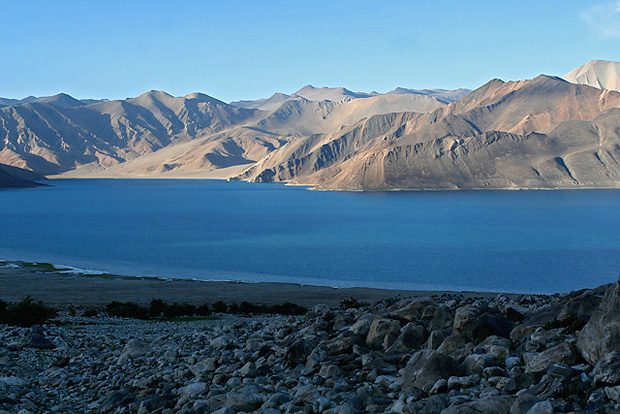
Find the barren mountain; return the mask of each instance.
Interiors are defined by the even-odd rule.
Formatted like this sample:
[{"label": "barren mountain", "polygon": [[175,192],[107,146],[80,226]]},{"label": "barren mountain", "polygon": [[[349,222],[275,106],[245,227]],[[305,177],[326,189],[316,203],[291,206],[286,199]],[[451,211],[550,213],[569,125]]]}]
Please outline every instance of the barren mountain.
[{"label": "barren mountain", "polygon": [[[231,178],[253,181],[285,181],[327,189],[358,190],[492,188],[555,188],[620,187],[620,92],[565,81],[561,78],[541,75],[535,79],[511,82],[494,79],[474,91],[420,90],[398,88],[386,94],[352,92],[344,88],[316,88],[309,85],[291,95],[277,94],[266,100],[226,103],[200,93],[177,98],[160,91],[151,91],[132,99],[88,104],[63,94],[26,103],[14,103],[0,109],[0,162],[49,174],[63,173],[68,177],[190,177]],[[610,87],[613,78],[606,62],[584,65],[574,79],[590,72],[597,75],[598,86]]]},{"label": "barren mountain", "polygon": [[425,95],[436,99],[446,104],[459,99],[471,92],[467,89],[448,90],[442,89],[427,89],[419,90],[403,88],[399,87],[385,94],[374,92],[367,93],[359,92],[353,92],[345,88],[340,87],[336,88],[330,88],[326,87],[318,88],[311,85],[306,85],[295,93],[288,95],[281,93],[276,93],[267,99],[241,101],[231,102],[231,105],[249,109],[258,109],[267,111],[271,111],[276,109],[287,100],[293,100],[297,98],[303,98],[310,101],[321,101],[340,102],[355,99],[374,97],[382,95],[407,94]]},{"label": "barren mountain", "polygon": [[53,96],[43,97],[38,97],[30,96],[21,100],[17,99],[0,98],[0,107],[20,105],[36,102],[43,103],[54,103],[60,106],[78,106],[107,101],[106,100],[88,99],[77,100],[69,95],[62,93]]},{"label": "barren mountain", "polygon": [[[323,101],[311,101],[300,97],[289,99],[272,111],[261,111],[253,118],[236,126],[182,143],[178,143],[121,164],[102,169],[92,165],[85,166],[64,175],[68,177],[95,176],[117,177],[136,176],[180,176],[225,177],[236,174],[253,164],[262,160],[275,150],[290,142],[299,143],[316,134],[335,134],[360,120],[373,115],[407,111],[420,112],[429,112],[446,105],[435,99],[424,95],[403,95],[395,96],[382,95],[362,99],[344,100],[339,102]],[[226,171],[210,172],[219,169],[226,169]]]},{"label": "barren mountain", "polygon": [[196,93],[178,98],[161,91],[151,91],[132,99],[100,102],[88,105],[65,94],[47,98],[36,98],[30,102],[11,105],[0,109],[0,162],[33,170],[48,175],[68,172],[68,176],[105,176],[202,175],[206,171],[235,167],[252,164],[290,140],[313,134],[332,132],[357,122],[363,118],[377,114],[405,111],[429,112],[445,105],[441,101],[426,95],[384,95],[374,96],[357,94],[342,88],[315,88],[307,86],[278,104],[279,96],[271,100],[272,110],[249,109],[232,106],[203,94]]},{"label": "barren mountain", "polygon": [[103,102],[87,105],[64,94],[43,101],[5,107],[0,109],[0,162],[32,170],[44,174],[55,174],[70,170],[85,164],[92,164],[102,168],[120,163],[155,151],[173,143],[186,141],[217,132],[254,117],[257,111],[237,108],[202,94],[192,94],[178,99],[160,91],[150,91],[136,98],[120,101]]},{"label": "barren mountain", "polygon": [[620,62],[616,62],[600,60],[592,60],[566,74],[563,78],[569,82],[587,85],[602,89],[610,89],[620,91]]},{"label": "barren mountain", "polygon": [[[290,180],[296,183],[315,185],[321,188],[357,190],[491,188],[620,187],[620,93],[570,83],[556,77],[540,76],[532,80],[513,82],[493,80],[460,100],[428,114],[403,114],[397,118],[375,117],[362,121],[339,134],[309,138],[305,143],[293,142],[286,144],[237,178],[257,181]],[[384,121],[384,127],[374,126]]]}]

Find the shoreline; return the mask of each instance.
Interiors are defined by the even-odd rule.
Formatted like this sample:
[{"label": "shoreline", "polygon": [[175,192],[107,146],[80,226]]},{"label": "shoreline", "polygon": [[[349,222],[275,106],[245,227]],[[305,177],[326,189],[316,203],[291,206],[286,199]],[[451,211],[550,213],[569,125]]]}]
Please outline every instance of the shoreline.
[{"label": "shoreline", "polygon": [[336,307],[342,300],[354,298],[360,301],[373,303],[390,298],[408,298],[450,295],[466,298],[493,298],[503,294],[508,297],[531,296],[546,297],[550,295],[539,294],[468,291],[424,290],[384,289],[361,287],[334,287],[275,282],[209,281],[203,280],[121,275],[102,272],[92,273],[88,270],[50,264],[0,260],[0,299],[13,302],[21,300],[28,296],[50,305],[63,306],[71,305],[101,307],[113,301],[127,301],[145,305],[153,299],[161,299],[168,302],[187,303],[197,305],[216,302],[220,300],[229,303],[239,303],[243,301],[260,304],[273,305],[289,302],[308,307],[321,303]]},{"label": "shoreline", "polygon": [[545,187],[524,187],[520,186],[500,187],[468,187],[468,188],[448,187],[393,188],[375,189],[331,188],[322,187],[320,184],[299,183],[294,181],[284,181],[260,182],[241,180],[230,180],[234,177],[221,176],[216,173],[218,170],[206,171],[202,177],[199,173],[184,175],[173,175],[123,176],[119,175],[101,176],[78,175],[74,176],[65,176],[66,173],[51,175],[45,177],[48,181],[61,180],[145,180],[204,180],[227,181],[238,181],[255,184],[278,184],[291,187],[302,187],[310,191],[365,193],[392,193],[415,192],[464,192],[471,191],[475,192],[494,191],[504,192],[519,191],[563,191],[586,190],[620,190],[620,183],[613,186],[592,186],[588,185]]}]

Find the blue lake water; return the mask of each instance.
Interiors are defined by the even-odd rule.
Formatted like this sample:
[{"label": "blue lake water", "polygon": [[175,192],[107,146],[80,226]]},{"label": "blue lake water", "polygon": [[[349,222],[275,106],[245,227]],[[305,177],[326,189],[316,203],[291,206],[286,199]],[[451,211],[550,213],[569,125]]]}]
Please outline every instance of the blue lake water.
[{"label": "blue lake water", "polygon": [[0,191],[0,259],[49,262],[123,274],[197,278],[211,280],[275,281],[344,287],[353,286],[412,289],[436,289],[550,293],[592,287],[617,280],[620,269],[620,191],[507,191],[355,193],[319,192],[276,184],[259,184],[205,180],[54,180],[51,187],[21,190]]}]

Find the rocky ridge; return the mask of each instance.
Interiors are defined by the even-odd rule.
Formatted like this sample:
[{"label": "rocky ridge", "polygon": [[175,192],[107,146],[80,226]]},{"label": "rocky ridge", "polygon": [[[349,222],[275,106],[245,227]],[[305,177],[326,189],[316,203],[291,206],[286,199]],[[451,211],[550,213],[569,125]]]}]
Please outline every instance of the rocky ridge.
[{"label": "rocky ridge", "polygon": [[141,321],[102,317],[60,317],[57,325],[27,328],[0,326],[0,412],[41,413],[79,412],[88,413],[363,413],[524,413],[615,412],[620,406],[620,327],[620,283],[563,295],[506,297],[502,294],[491,300],[464,298],[457,294],[401,300],[385,300],[376,304],[346,309],[317,305],[303,317],[238,317],[221,315],[211,320],[187,322]]}]

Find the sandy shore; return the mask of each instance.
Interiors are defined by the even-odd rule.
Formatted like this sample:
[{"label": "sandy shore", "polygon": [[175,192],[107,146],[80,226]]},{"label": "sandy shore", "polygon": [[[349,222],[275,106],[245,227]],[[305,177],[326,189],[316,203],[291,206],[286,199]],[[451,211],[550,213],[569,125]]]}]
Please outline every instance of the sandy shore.
[{"label": "sandy shore", "polygon": [[[306,307],[321,303],[337,305],[344,299],[355,298],[360,301],[375,302],[385,298],[401,298],[440,295],[447,292],[428,291],[388,290],[365,288],[335,288],[282,283],[257,283],[219,282],[184,280],[167,280],[155,278],[142,278],[113,275],[83,275],[65,274],[56,270],[50,265],[35,265],[19,262],[0,262],[0,299],[10,301],[20,300],[29,295],[33,298],[52,305],[69,305],[102,306],[112,301],[130,301],[138,303],[148,303],[154,298],[160,298],[168,302],[176,302],[196,304],[211,303],[221,300],[228,303],[245,301],[264,304],[279,304],[285,302],[292,302]],[[497,293],[457,292],[465,296],[496,297]]]}]

